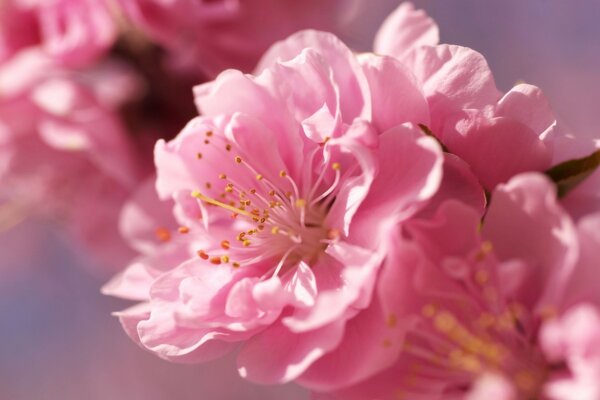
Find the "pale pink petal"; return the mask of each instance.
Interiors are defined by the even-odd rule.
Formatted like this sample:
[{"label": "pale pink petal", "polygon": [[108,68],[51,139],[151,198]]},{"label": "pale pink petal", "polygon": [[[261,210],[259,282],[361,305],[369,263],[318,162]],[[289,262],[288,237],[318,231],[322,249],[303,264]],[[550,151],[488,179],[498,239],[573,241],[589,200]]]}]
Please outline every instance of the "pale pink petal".
[{"label": "pale pink petal", "polygon": [[365,55],[360,59],[371,90],[372,112],[372,121],[375,127],[381,132],[406,122],[429,125],[430,123],[428,104],[413,75],[399,62],[393,58],[370,55]]},{"label": "pale pink petal", "polygon": [[422,85],[423,91],[429,103],[432,123],[431,127],[434,133],[440,134],[446,119],[449,115],[457,111],[468,108],[480,108],[489,104],[495,104],[501,95],[496,87],[493,76],[486,61],[482,55],[468,48],[450,45],[441,45],[433,47],[420,47],[411,52],[406,59],[406,64]]},{"label": "pale pink petal", "polygon": [[354,384],[393,364],[396,360],[402,348],[402,341],[399,337],[397,327],[391,326],[389,318],[384,312],[379,302],[376,298],[368,308],[349,321],[346,326],[343,340],[335,350],[327,354],[315,362],[297,381],[301,384],[314,390],[325,391]]},{"label": "pale pink petal", "polygon": [[506,400],[518,400],[518,393],[512,382],[501,375],[493,374],[485,374],[477,379],[467,395],[465,396],[465,400],[487,400],[491,399]]},{"label": "pale pink petal", "polygon": [[[365,249],[342,242],[329,245],[326,253],[331,257],[324,257],[313,268],[319,294],[313,307],[305,309],[298,309],[289,316],[283,318],[282,324],[292,331],[297,333],[310,331],[343,319],[351,305],[361,309],[368,305],[378,268],[382,257]],[[339,282],[329,289],[328,268],[339,272]]]},{"label": "pale pink petal", "polygon": [[374,50],[376,54],[389,55],[401,60],[406,53],[416,47],[425,46],[434,46],[438,44],[439,40],[439,29],[435,22],[428,16],[424,10],[416,10],[413,4],[409,2],[403,2],[398,8],[387,17],[377,33],[374,44]]},{"label": "pale pink petal", "polygon": [[526,84],[520,84],[515,86],[500,99],[496,111],[497,116],[513,118],[532,129],[537,135],[541,135],[549,128],[556,123],[556,119],[554,115],[547,99],[539,88],[535,86]]},{"label": "pale pink petal", "polygon": [[405,218],[415,213],[422,206],[424,201],[432,197],[439,187],[442,177],[443,156],[438,144],[432,139],[424,136],[417,127],[409,126],[399,126],[385,132],[381,135],[377,155],[379,163],[379,171],[359,212],[364,213],[364,217],[370,219],[386,217]]},{"label": "pale pink petal", "polygon": [[579,253],[576,265],[569,275],[561,284],[563,288],[563,297],[561,300],[561,307],[566,308],[581,302],[592,302],[595,304],[600,304],[600,287],[598,283],[597,277],[600,270],[599,262],[600,236],[600,212],[583,217],[577,224],[577,232],[579,247]]},{"label": "pale pink petal", "polygon": [[527,277],[516,296],[529,307],[533,307],[535,301],[539,301],[539,307],[555,306],[564,293],[564,283],[574,267],[578,251],[576,231],[572,221],[558,203],[554,185],[542,174],[529,173],[519,175],[504,185],[500,185],[492,194],[492,200],[482,228],[482,236],[494,245],[494,252],[501,261],[519,259],[525,261],[530,266]]},{"label": "pale pink petal", "polygon": [[450,151],[460,157],[468,163],[477,177],[488,190],[492,190],[497,184],[505,182],[518,173],[530,171],[543,171],[550,167],[551,154],[539,137],[532,129],[512,118],[500,117],[489,118],[483,114],[477,112],[471,113],[456,125],[456,133],[444,135],[443,141]]},{"label": "pale pink petal", "polygon": [[558,319],[550,320],[543,325],[540,335],[541,345],[547,358],[553,362],[558,363],[562,362],[566,363],[570,372],[570,376],[551,376],[549,381],[545,386],[545,392],[550,398],[558,400],[573,400],[577,399],[588,400],[597,399],[600,394],[600,386],[598,378],[600,378],[600,315],[598,308],[588,303],[583,303],[570,309]]},{"label": "pale pink petal", "polygon": [[[119,229],[122,235],[127,239],[129,244],[141,253],[148,253],[155,249],[157,245],[166,241],[170,240],[171,236],[175,236],[176,226],[172,213],[173,202],[167,201],[162,201],[158,199],[155,187],[155,178],[153,177],[148,179],[138,187],[130,199],[124,206],[121,212],[119,223]],[[156,233],[165,234],[165,231],[168,236],[161,236]]]},{"label": "pale pink petal", "polygon": [[247,342],[242,349],[238,357],[238,369],[241,376],[254,382],[268,384],[289,382],[302,374],[312,363],[337,346],[342,339],[344,330],[344,321],[338,320],[319,329],[301,333],[292,332],[282,324],[276,323],[272,325],[264,331]]},{"label": "pale pink petal", "polygon": [[314,49],[324,59],[327,64],[331,66],[333,82],[338,86],[340,97],[340,107],[344,120],[349,121],[357,117],[367,117],[371,114],[368,83],[355,56],[339,39],[329,33],[314,31],[301,31],[274,45],[265,54],[255,70],[259,72],[280,62],[292,60],[306,48]]}]

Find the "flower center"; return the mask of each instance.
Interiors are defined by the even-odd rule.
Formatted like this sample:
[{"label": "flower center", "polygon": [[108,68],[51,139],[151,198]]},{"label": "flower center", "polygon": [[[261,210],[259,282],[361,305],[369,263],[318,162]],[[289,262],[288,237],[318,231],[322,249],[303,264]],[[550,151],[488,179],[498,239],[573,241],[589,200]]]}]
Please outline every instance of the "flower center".
[{"label": "flower center", "polygon": [[[519,399],[532,399],[539,398],[541,387],[548,374],[548,368],[542,354],[531,341],[531,333],[534,329],[531,318],[524,307],[517,303],[506,304],[502,299],[490,267],[481,264],[473,275],[462,282],[466,293],[462,295],[440,294],[440,301],[426,304],[422,309],[417,323],[407,336],[404,352],[414,360],[411,366],[420,375],[434,376],[449,383],[448,390],[460,391],[470,387],[477,379],[485,374],[492,374],[502,376],[515,383],[515,389]],[[485,242],[481,250],[474,256],[482,261],[491,250],[491,246]]]},{"label": "flower center", "polygon": [[[191,193],[192,197],[196,198],[204,216],[208,207],[215,207],[230,214],[233,219],[231,226],[235,228],[235,237],[225,238],[220,242],[220,249],[202,250],[198,252],[199,256],[215,264],[231,262],[234,267],[252,264],[266,260],[274,260],[269,270],[264,274],[274,276],[302,262],[313,265],[329,244],[338,238],[339,232],[328,227],[326,223],[327,215],[339,186],[341,167],[339,163],[332,163],[323,159],[319,173],[298,181],[290,176],[285,170],[276,171],[264,171],[254,167],[253,163],[237,155],[228,154],[227,159],[232,160],[234,167],[225,166],[229,174],[223,172],[216,175],[220,184],[206,183],[205,188],[196,190]],[[223,137],[217,137],[211,132],[207,132],[205,143],[212,140],[211,145],[223,147],[226,153],[230,153],[233,148]],[[322,152],[322,146],[318,146],[312,153],[310,159],[311,163],[318,154]],[[201,152],[195,157],[201,162],[205,157]],[[328,175],[334,177],[326,183]],[[219,146],[218,141],[224,142]]]}]

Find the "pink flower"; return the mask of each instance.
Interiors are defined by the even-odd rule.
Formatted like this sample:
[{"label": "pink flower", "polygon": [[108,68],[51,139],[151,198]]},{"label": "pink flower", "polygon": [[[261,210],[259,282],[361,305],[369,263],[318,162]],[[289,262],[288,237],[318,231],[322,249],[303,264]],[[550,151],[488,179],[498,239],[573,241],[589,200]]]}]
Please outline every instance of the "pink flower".
[{"label": "pink flower", "polygon": [[[45,74],[21,87],[11,87],[14,68],[37,63],[32,59],[20,59],[14,58],[0,66],[0,91],[4,94],[0,101],[0,131],[2,136],[0,146],[3,162],[0,166],[0,193],[4,200],[3,208],[16,208],[16,213],[23,216],[40,215],[57,220],[67,220],[76,237],[102,252],[110,248],[109,265],[128,261],[132,253],[119,237],[117,226],[119,211],[129,191],[128,187],[135,184],[141,172],[134,152],[127,140],[124,126],[115,114],[110,99],[101,97],[95,90],[101,88],[105,90],[113,84],[122,81],[123,71],[107,66],[94,71],[94,79],[91,85],[85,80],[93,74],[76,76],[52,65],[46,66]],[[10,223],[2,219],[0,229],[6,229]]]},{"label": "pink flower", "polygon": [[[446,398],[511,397],[538,394],[548,379],[544,350],[536,344],[543,311],[553,307],[562,312],[583,300],[569,304],[564,296],[577,268],[587,268],[579,249],[578,226],[557,202],[550,183],[537,175],[515,175],[524,171],[544,171],[557,156],[553,145],[563,138],[539,89],[521,84],[503,96],[496,88],[484,58],[470,49],[437,44],[437,26],[424,14],[406,2],[387,21],[376,39],[376,54],[355,55],[333,35],[312,31],[300,32],[268,49],[252,76],[231,69],[193,90],[201,116],[193,119],[173,141],[159,140],[155,148],[158,200],[145,185],[124,211],[121,228],[141,256],[103,289],[105,293],[142,302],[118,314],[125,330],[138,344],[168,360],[187,362],[208,361],[239,348],[238,367],[242,376],[261,383],[297,382],[321,392],[347,388],[339,397],[394,396],[397,389]],[[497,189],[481,235],[477,231],[485,206],[484,189]],[[397,383],[397,376],[414,377],[414,383]],[[411,370],[411,365],[424,363],[425,372]],[[471,328],[471,320],[482,318],[482,325]],[[153,17],[169,17],[169,13],[152,13]],[[443,154],[438,141],[449,151]]]},{"label": "pink flower", "polygon": [[108,54],[117,39],[115,21],[105,2],[92,0],[77,1],[63,0],[22,2],[10,0],[0,4],[0,161],[0,196],[3,200],[0,215],[0,230],[7,229],[16,221],[28,216],[41,216],[65,222],[73,237],[94,250],[106,264],[120,267],[131,259],[133,252],[121,238],[118,229],[119,210],[139,180],[150,173],[150,147],[144,142],[154,142],[160,134],[179,128],[179,112],[190,109],[178,106],[178,112],[154,113],[139,124],[138,111],[132,104],[147,102],[146,83],[125,57]]},{"label": "pink flower", "polygon": [[39,45],[42,51],[49,57],[54,59],[60,64],[71,67],[80,67],[96,61],[98,57],[111,46],[116,38],[117,28],[108,6],[105,0],[34,0],[30,1],[6,0],[0,6],[0,63],[20,50]]},{"label": "pink flower", "polygon": [[433,219],[408,222],[409,239],[396,234],[396,243],[389,252],[379,280],[378,295],[391,323],[381,346],[401,354],[395,365],[361,384],[327,395],[316,395],[320,399],[395,399],[399,397],[419,399],[526,399],[530,398],[567,399],[593,399],[598,397],[600,377],[598,343],[600,299],[595,281],[600,246],[600,214],[587,216],[576,224],[558,203],[552,183],[539,174],[523,174],[496,188],[480,234],[478,213],[458,202],[447,201]]},{"label": "pink flower", "polygon": [[[443,168],[454,172],[456,182],[477,195],[465,196],[480,205],[484,194],[462,163],[450,161],[445,165],[440,147],[414,124],[428,120],[427,104],[412,77],[395,60],[370,56],[359,61],[334,35],[305,30],[274,46],[260,64],[261,73],[255,77],[232,70],[222,73],[216,80],[195,88],[196,103],[203,115],[191,121],[172,142],[158,141],[155,151],[158,196],[176,203],[171,218],[156,218],[151,207],[141,204],[131,209],[148,210],[148,219],[128,216],[122,225],[142,239],[144,255],[104,288],[106,293],[145,301],[119,314],[125,330],[143,347],[173,361],[206,361],[243,346],[238,357],[239,372],[250,380],[267,383],[296,380],[309,387],[335,387],[361,380],[395,361],[392,353],[379,351],[379,341],[364,339],[367,331],[377,338],[386,322],[378,317],[379,303],[371,298],[381,263],[386,256],[388,231],[421,212],[438,189]],[[391,113],[380,91],[389,79],[405,96],[406,107]],[[168,242],[157,248],[151,233],[157,233]],[[178,234],[172,229],[173,218],[180,226]],[[331,369],[330,363],[344,364],[343,368]],[[367,363],[361,355],[371,354]],[[146,229],[136,229],[142,222]]]},{"label": "pink flower", "polygon": [[300,2],[292,0],[220,0],[216,1],[178,0],[167,1],[151,0],[119,0],[129,18],[135,26],[170,52],[173,64],[179,68],[204,76],[213,77],[226,68],[237,68],[249,72],[263,53],[274,41],[282,39],[300,29],[312,28],[340,32],[360,4],[355,0],[345,1],[333,0],[329,1],[307,0]]},{"label": "pink flower", "polygon": [[[555,131],[556,122],[548,104],[540,89],[526,84],[517,85],[504,95],[496,88],[492,74],[483,56],[470,49],[453,45],[438,45],[438,27],[421,11],[416,11],[410,3],[403,3],[386,21],[377,36],[374,49],[376,53],[389,55],[401,61],[416,77],[428,102],[430,114],[430,122],[426,124],[449,151],[467,162],[486,189],[491,190],[498,183],[505,182],[517,173],[529,171],[543,171],[551,166],[554,148],[553,141],[562,135]],[[407,40],[417,46],[407,46]]]}]

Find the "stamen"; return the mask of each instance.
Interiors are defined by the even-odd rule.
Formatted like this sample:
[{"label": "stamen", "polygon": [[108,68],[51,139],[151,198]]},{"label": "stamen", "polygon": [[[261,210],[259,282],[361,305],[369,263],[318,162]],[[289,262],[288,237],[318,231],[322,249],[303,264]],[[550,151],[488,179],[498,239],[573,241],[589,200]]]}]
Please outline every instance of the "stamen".
[{"label": "stamen", "polygon": [[338,169],[334,168],[335,172],[335,176],[334,181],[330,187],[318,197],[312,201],[310,205],[312,206],[316,204],[320,201],[328,196],[334,191],[338,184],[340,180],[340,176],[341,176],[339,167]]},{"label": "stamen", "polygon": [[207,253],[203,250],[198,250],[197,253],[199,257],[205,260],[207,260],[209,257]]},{"label": "stamen", "polygon": [[254,216],[252,214],[238,208],[229,205],[222,202],[206,196],[196,190],[191,193],[191,196],[199,199],[207,203],[224,208],[237,214],[244,215],[251,218]]},{"label": "stamen", "polygon": [[278,264],[277,265],[274,272],[272,276],[273,277],[277,276],[290,254],[299,246],[297,245],[290,247],[282,257]]},{"label": "stamen", "polygon": [[159,227],[155,229],[155,234],[158,239],[162,242],[167,242],[171,239],[171,235],[169,230],[163,227]]}]

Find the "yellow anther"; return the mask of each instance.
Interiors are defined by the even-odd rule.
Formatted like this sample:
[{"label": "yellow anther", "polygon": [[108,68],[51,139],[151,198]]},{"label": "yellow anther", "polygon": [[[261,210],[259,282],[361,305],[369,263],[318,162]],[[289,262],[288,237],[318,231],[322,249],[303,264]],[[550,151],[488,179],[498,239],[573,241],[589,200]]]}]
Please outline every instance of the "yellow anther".
[{"label": "yellow anther", "polygon": [[223,179],[223,180],[227,178],[227,175],[223,173],[219,174],[218,177],[219,179]]},{"label": "yellow anther", "polygon": [[[229,185],[224,189],[225,191],[226,192],[231,193],[233,190],[233,186],[229,186]],[[231,202],[234,204],[231,204],[232,206],[236,203]]]},{"label": "yellow anther", "polygon": [[300,198],[295,201],[295,206],[298,208],[302,208],[306,206],[307,202],[305,199]]},{"label": "yellow anther", "polygon": [[423,316],[430,318],[434,316],[436,312],[437,311],[435,306],[432,304],[428,304],[424,306],[423,305],[422,312]]},{"label": "yellow anther", "polygon": [[530,392],[535,388],[536,384],[536,380],[532,372],[525,370],[517,373],[515,377],[515,381],[518,388],[525,392]]},{"label": "yellow anther", "polygon": [[234,159],[236,163],[241,164],[242,162],[242,158],[239,156],[235,156]]},{"label": "yellow anther", "polygon": [[397,317],[394,313],[390,313],[392,314],[389,314],[386,320],[386,324],[391,328],[395,327],[397,324]]},{"label": "yellow anther", "polygon": [[228,250],[230,247],[230,242],[227,240],[223,240],[220,244],[223,249]]},{"label": "yellow anther", "polygon": [[278,226],[273,226],[271,230],[271,233],[274,234],[278,234],[280,230],[280,227]]},{"label": "yellow anther", "polygon": [[209,257],[207,253],[203,250],[198,250],[197,253],[199,257],[205,260],[207,260]]},{"label": "yellow anther", "polygon": [[340,236],[340,230],[335,228],[330,228],[327,232],[327,238],[330,240],[337,240]]},{"label": "yellow anther", "polygon": [[251,245],[251,241],[247,239],[242,242],[242,243],[244,247],[247,247]]},{"label": "yellow anther", "polygon": [[282,169],[279,173],[280,178],[281,177],[285,177],[287,176],[287,172],[283,170]]},{"label": "yellow anther", "polygon": [[158,240],[162,242],[166,242],[170,240],[171,238],[171,234],[167,228],[161,227],[159,227],[155,229],[155,234]]},{"label": "yellow anther", "polygon": [[482,261],[489,254],[493,251],[493,247],[492,243],[488,241],[484,241],[481,245],[481,246],[475,257],[477,261]]},{"label": "yellow anther", "polygon": [[478,284],[482,285],[488,282],[489,280],[489,272],[485,270],[481,269],[481,270],[476,271],[475,276],[475,280]]},{"label": "yellow anther", "polygon": [[261,180],[263,179],[263,175],[259,174],[257,174],[256,177],[256,179],[260,181]]},{"label": "yellow anther", "polygon": [[230,260],[228,255],[222,255],[221,257],[221,261],[224,263],[228,263]]},{"label": "yellow anther", "polygon": [[338,162],[334,162],[332,165],[332,169],[337,171],[341,169],[341,164]]},{"label": "yellow anther", "polygon": [[252,218],[253,215],[241,209],[233,207],[227,204],[204,195],[197,190],[191,192],[191,196],[195,198],[199,199],[209,204],[220,207],[233,212],[234,213],[241,214]]}]

